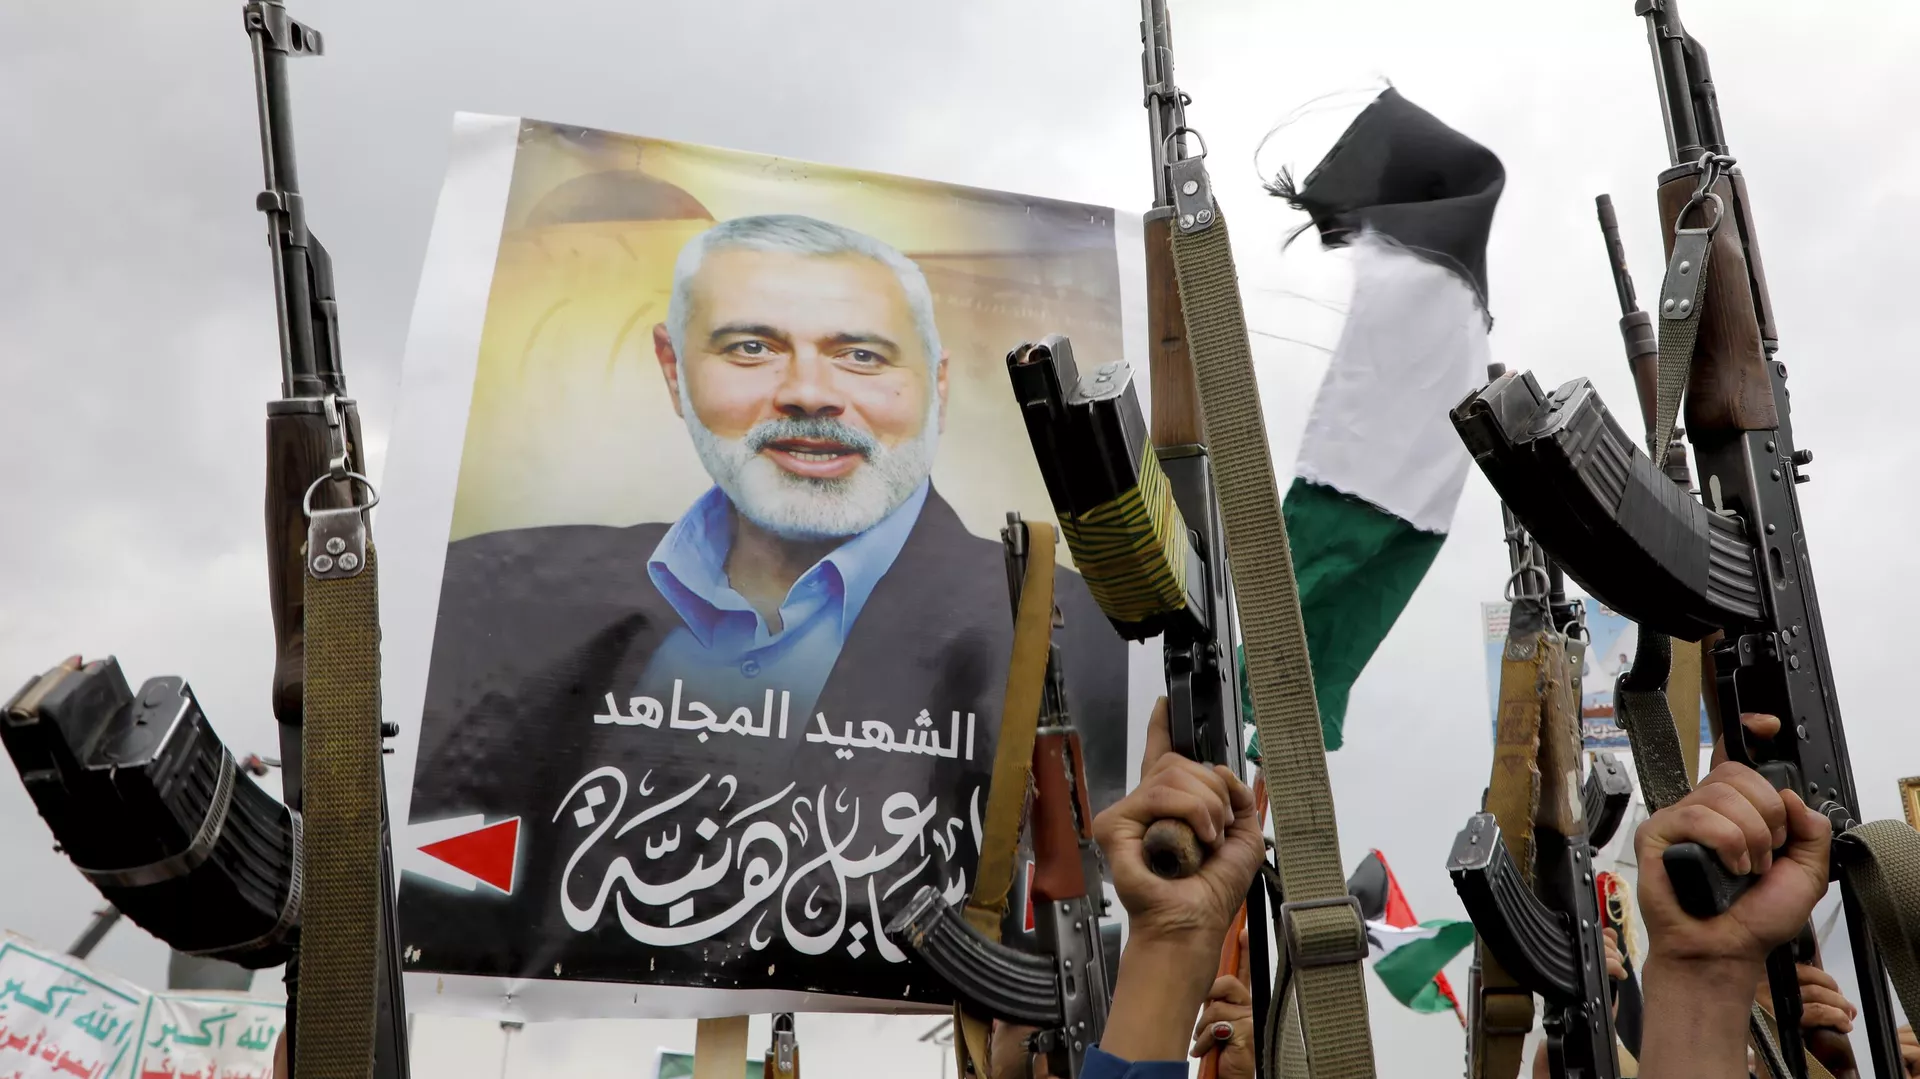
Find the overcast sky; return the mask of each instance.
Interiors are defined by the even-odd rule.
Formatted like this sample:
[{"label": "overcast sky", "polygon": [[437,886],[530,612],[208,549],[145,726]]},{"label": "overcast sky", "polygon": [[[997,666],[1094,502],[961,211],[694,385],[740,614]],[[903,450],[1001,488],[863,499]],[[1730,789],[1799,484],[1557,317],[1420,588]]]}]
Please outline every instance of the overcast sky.
[{"label": "overcast sky", "polygon": [[[0,531],[0,678],[18,681],[75,651],[119,654],[132,680],[174,672],[190,678],[218,729],[238,751],[272,750],[267,694],[271,657],[261,530],[262,402],[278,392],[271,280],[253,196],[260,182],[250,63],[238,5],[126,0],[101,6],[28,1],[0,5],[0,213],[0,389],[7,527]],[[347,368],[376,456],[385,444],[409,313],[455,110],[521,115],[1140,210],[1150,198],[1135,11],[1117,0],[587,2],[330,0],[294,12],[326,33],[329,55],[294,68],[300,162],[312,223],[335,257]],[[1303,219],[1256,186],[1250,155],[1258,138],[1301,101],[1384,74],[1414,101],[1497,151],[1509,172],[1489,255],[1494,357],[1552,384],[1586,373],[1628,417],[1633,409],[1591,197],[1613,192],[1643,295],[1660,273],[1651,191],[1666,158],[1644,31],[1628,0],[1566,4],[1413,0],[1173,0],[1178,63],[1237,242],[1256,344],[1276,455],[1289,463],[1326,353],[1278,338],[1333,345],[1345,291],[1342,258],[1280,241]],[[1904,609],[1920,597],[1909,488],[1920,454],[1908,432],[1919,383],[1915,181],[1920,155],[1908,123],[1920,98],[1920,6],[1896,0],[1819,7],[1779,0],[1686,0],[1689,27],[1709,46],[1731,147],[1747,171],[1792,386],[1797,439],[1817,455],[1802,495],[1858,780],[1870,816],[1896,815],[1895,777],[1920,773],[1920,729],[1910,715]],[[1441,867],[1452,836],[1476,805],[1491,755],[1477,604],[1497,596],[1506,571],[1492,492],[1476,474],[1436,568],[1358,686],[1334,770],[1347,860],[1383,848],[1422,918],[1460,914]],[[98,899],[57,855],[11,770],[0,770],[0,923],[63,946]],[[1376,994],[1376,1035],[1387,1074],[1455,1074],[1460,1036],[1449,1019],[1412,1016]],[[164,949],[127,926],[98,953],[103,963],[149,985],[163,984]],[[1303,133],[1262,158],[1309,168]]]}]

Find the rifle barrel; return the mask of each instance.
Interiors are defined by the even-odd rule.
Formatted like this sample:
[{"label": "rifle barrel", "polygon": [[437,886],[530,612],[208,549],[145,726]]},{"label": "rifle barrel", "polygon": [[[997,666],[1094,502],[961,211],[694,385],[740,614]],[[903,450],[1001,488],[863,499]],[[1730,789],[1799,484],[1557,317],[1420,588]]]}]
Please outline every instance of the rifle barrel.
[{"label": "rifle barrel", "polygon": [[123,916],[122,912],[110,903],[95,911],[88,926],[68,950],[68,954],[77,959],[85,960]]},{"label": "rifle barrel", "polygon": [[244,12],[252,47],[263,162],[263,187],[255,206],[267,216],[269,248],[272,256],[281,347],[282,395],[287,398],[346,394],[338,355],[330,261],[324,249],[308,230],[298,181],[286,64],[289,57],[322,53],[321,35],[290,18],[281,0],[251,0]]},{"label": "rifle barrel", "polygon": [[1649,40],[1655,64],[1670,158],[1673,164],[1695,160],[1703,150],[1688,74],[1685,31],[1680,22],[1675,0],[1638,0],[1635,13],[1647,17]]},{"label": "rifle barrel", "polygon": [[1622,313],[1618,323],[1638,397],[1643,421],[1651,432],[1656,420],[1658,393],[1658,341],[1650,315],[1639,308],[1610,194],[1596,196],[1596,208]]},{"label": "rifle barrel", "polygon": [[[1154,184],[1154,207],[1171,206],[1172,192],[1166,166],[1165,140],[1179,125],[1179,104],[1173,82],[1171,49],[1165,0],[1141,0],[1142,18],[1142,75],[1147,98]],[[1169,92],[1176,96],[1170,101],[1163,92]]]},{"label": "rifle barrel", "polygon": [[1614,207],[1609,194],[1602,194],[1596,197],[1597,213],[1609,255],[1610,266],[1622,315],[1629,315],[1639,310]]}]

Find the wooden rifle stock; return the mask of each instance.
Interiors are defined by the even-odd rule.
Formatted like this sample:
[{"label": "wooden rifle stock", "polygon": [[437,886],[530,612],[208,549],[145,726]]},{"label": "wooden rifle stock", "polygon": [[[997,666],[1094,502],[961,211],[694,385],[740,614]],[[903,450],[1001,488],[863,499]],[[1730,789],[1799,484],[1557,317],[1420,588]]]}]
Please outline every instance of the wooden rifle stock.
[{"label": "wooden rifle stock", "polygon": [[1205,435],[1195,372],[1185,336],[1185,321],[1174,270],[1171,246],[1172,217],[1163,213],[1149,216],[1143,224],[1148,290],[1148,329],[1152,347],[1150,355],[1150,438],[1161,451],[1176,446],[1205,445]]},{"label": "wooden rifle stock", "polygon": [[[305,548],[308,524],[302,503],[310,484],[329,470],[331,432],[319,402],[292,399],[271,403],[268,408],[265,513],[269,575],[269,598],[276,644],[276,660],[272,688],[272,710],[281,727],[286,801],[297,811],[301,787],[300,734],[303,712]],[[340,405],[349,471],[363,473],[359,416],[350,401]],[[312,495],[315,509],[348,507],[355,493],[350,482],[322,482]]]},{"label": "wooden rifle stock", "polygon": [[1035,900],[1047,902],[1088,895],[1090,887],[1097,896],[1099,883],[1087,881],[1080,852],[1082,839],[1090,841],[1092,814],[1086,797],[1084,765],[1078,740],[1071,731],[1056,729],[1042,731],[1036,737],[1032,772],[1035,791],[1029,824],[1034,846],[1034,872],[1031,887]]},{"label": "wooden rifle stock", "polygon": [[[1685,426],[1696,442],[1745,431],[1774,429],[1780,424],[1772,393],[1746,253],[1736,224],[1739,204],[1732,179],[1721,175],[1713,189],[1727,218],[1714,233],[1696,347],[1685,397]],[[1662,181],[1658,190],[1659,214],[1666,254],[1671,257],[1676,220],[1701,182],[1697,170],[1687,169]],[[1703,226],[1714,211],[1711,199],[1690,213],[1687,227]]]},{"label": "wooden rifle stock", "polygon": [[[1176,446],[1204,446],[1205,438],[1196,377],[1185,334],[1185,320],[1175,277],[1171,246],[1172,217],[1166,213],[1150,214],[1143,226],[1148,289],[1148,332],[1152,346],[1149,359],[1150,411],[1149,435],[1156,449],[1163,451]],[[1151,824],[1143,840],[1148,864],[1157,875],[1174,880],[1190,876],[1198,870],[1207,853],[1190,826],[1183,821],[1166,819]]]}]

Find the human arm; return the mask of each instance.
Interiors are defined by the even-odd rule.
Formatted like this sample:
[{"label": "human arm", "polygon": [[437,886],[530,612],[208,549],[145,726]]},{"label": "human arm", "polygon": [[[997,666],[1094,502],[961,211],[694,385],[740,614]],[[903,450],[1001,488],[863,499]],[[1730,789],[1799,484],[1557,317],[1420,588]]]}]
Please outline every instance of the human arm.
[{"label": "human arm", "polygon": [[[1129,916],[1129,937],[1121,962],[1102,1049],[1128,1061],[1184,1061],[1193,1022],[1213,983],[1220,950],[1229,926],[1265,854],[1252,791],[1223,765],[1210,768],[1171,752],[1165,699],[1161,699],[1150,720],[1140,786],[1097,817],[1094,831],[1112,871],[1115,889]],[[1168,818],[1184,820],[1209,852],[1195,875],[1171,881],[1152,874],[1146,863],[1142,839],[1153,821]]]},{"label": "human arm", "polygon": [[[1636,833],[1640,905],[1651,945],[1643,976],[1646,1021],[1641,1057],[1643,1079],[1685,1076],[1706,1079],[1745,1079],[1747,1016],[1769,950],[1795,937],[1826,890],[1831,831],[1826,818],[1808,808],[1796,793],[1777,791],[1762,776],[1743,765],[1728,763],[1715,768],[1689,796],[1653,815]],[[1681,909],[1664,869],[1662,854],[1671,844],[1701,842],[1735,873],[1758,875],[1758,881],[1724,913],[1711,919],[1694,919]]]}]

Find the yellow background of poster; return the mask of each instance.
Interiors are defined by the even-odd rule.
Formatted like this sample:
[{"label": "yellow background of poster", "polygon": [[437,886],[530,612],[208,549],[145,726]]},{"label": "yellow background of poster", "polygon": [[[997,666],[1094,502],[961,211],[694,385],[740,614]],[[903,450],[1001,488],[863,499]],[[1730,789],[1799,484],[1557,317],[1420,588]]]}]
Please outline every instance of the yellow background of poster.
[{"label": "yellow background of poster", "polygon": [[947,422],[933,472],[934,485],[975,535],[996,537],[1008,510],[1051,521],[1052,511],[1005,373],[1005,355],[1015,344],[1054,332],[1069,335],[1083,367],[1121,357],[1121,298],[1111,210],[743,153],[527,121],[523,123],[478,359],[450,537],[555,523],[623,525],[676,519],[711,483],[671,402],[652,348],[652,327],[665,320],[674,260],[683,244],[718,220],[765,213],[802,213],[859,230],[898,248],[922,267],[934,297],[936,321],[950,359]]}]

